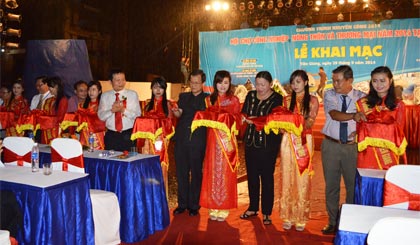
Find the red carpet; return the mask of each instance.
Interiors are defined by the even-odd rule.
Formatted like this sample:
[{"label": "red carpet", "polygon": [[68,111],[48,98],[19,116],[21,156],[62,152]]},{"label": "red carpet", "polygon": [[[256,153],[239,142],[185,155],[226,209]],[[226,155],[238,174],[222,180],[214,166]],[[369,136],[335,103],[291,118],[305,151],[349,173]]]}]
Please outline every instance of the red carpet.
[{"label": "red carpet", "polygon": [[[247,181],[238,184],[238,209],[232,210],[229,216],[225,222],[211,221],[208,215],[208,210],[204,208],[200,209],[200,215],[193,217],[188,216],[187,212],[173,217],[171,208],[171,224],[164,230],[156,233],[145,240],[136,244],[315,244],[332,244],[335,236],[328,236],[322,235],[321,230],[327,223],[327,215],[325,209],[324,185],[320,154],[317,150],[314,157],[314,161],[315,175],[312,180],[311,213],[311,218],[303,232],[298,232],[293,229],[285,232],[282,227],[282,221],[279,217],[279,211],[278,203],[279,193],[280,173],[276,171],[275,175],[276,185],[275,203],[272,216],[273,224],[268,226],[262,224],[262,215],[246,220],[240,220],[239,215],[248,208]],[[342,201],[344,198],[344,190],[342,187]]]}]

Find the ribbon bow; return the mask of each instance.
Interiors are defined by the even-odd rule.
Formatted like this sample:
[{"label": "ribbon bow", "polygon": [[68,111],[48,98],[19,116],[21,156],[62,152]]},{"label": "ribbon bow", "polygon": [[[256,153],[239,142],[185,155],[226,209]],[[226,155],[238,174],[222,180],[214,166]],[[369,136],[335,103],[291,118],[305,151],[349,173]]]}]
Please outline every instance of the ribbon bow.
[{"label": "ribbon bow", "polygon": [[23,166],[23,163],[26,162],[31,162],[31,152],[29,152],[22,156],[15,153],[7,148],[4,148],[4,160],[6,163],[9,162],[17,161],[17,165],[19,166]]},{"label": "ribbon bow", "polygon": [[52,162],[62,162],[62,170],[64,171],[68,171],[68,166],[69,164],[80,168],[84,168],[83,154],[72,158],[65,158],[60,155],[54,148],[51,148],[51,158]]},{"label": "ribbon bow", "polygon": [[408,202],[409,204],[408,210],[415,210],[420,211],[420,194],[412,193],[390,182],[385,180],[384,189],[384,206],[386,206],[404,202]]}]

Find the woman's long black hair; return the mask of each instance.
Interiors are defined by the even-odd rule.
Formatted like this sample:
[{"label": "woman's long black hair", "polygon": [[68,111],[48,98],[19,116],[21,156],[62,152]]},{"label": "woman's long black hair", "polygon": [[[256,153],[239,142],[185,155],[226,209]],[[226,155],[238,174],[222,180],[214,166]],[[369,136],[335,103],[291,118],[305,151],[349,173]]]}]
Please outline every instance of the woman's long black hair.
[{"label": "woman's long black hair", "polygon": [[[386,74],[388,78],[389,78],[391,83],[387,94],[385,100],[385,104],[388,109],[393,110],[397,107],[396,101],[395,86],[394,87],[393,75],[390,69],[386,66],[380,66],[376,68],[371,72],[371,79],[373,75],[378,73],[382,73]],[[369,108],[372,108],[382,103],[382,99],[377,93],[372,84],[372,79],[369,83],[369,92],[367,96],[367,103]]]},{"label": "woman's long black hair", "polygon": [[[309,114],[310,110],[310,102],[309,83],[309,79],[307,73],[303,70],[296,70],[291,74],[289,82],[291,84],[293,80],[297,77],[301,77],[304,82],[307,82],[304,89],[303,107],[301,108],[301,112],[305,119],[306,118],[307,118]],[[296,92],[294,91],[293,90],[289,110],[293,112],[296,105]]]},{"label": "woman's long black hair", "polygon": [[[153,79],[151,83],[151,90],[155,84],[156,85],[157,85],[164,90],[162,97],[162,104],[163,110],[166,116],[170,115],[169,114],[169,110],[168,109],[166,93],[167,85],[166,81],[164,77],[158,77],[154,79]],[[145,107],[145,111],[151,111],[154,107],[154,103],[155,97],[152,90],[152,94],[151,99],[147,105]]]},{"label": "woman's long black hair", "polygon": [[[96,80],[89,82],[88,85],[88,91],[89,89],[89,88],[96,85],[98,89],[99,93],[98,96],[97,101],[101,101],[100,100],[102,93],[102,87],[100,82]],[[88,96],[85,101],[82,107],[84,108],[88,108],[89,104],[91,101],[91,99],[89,95]]]},{"label": "woman's long black hair", "polygon": [[225,77],[226,79],[226,76],[229,80],[229,89],[228,89],[226,94],[228,95],[232,94],[231,85],[231,76],[229,72],[225,70],[220,70],[215,73],[215,74],[213,82],[213,91],[211,95],[210,96],[210,101],[213,106],[216,103],[218,95],[217,86],[217,84],[222,82]]},{"label": "woman's long black hair", "polygon": [[63,84],[62,83],[61,79],[57,76],[53,77],[49,77],[45,79],[46,84],[47,82],[48,87],[53,88],[57,85],[57,93],[55,105],[55,109],[57,112],[59,105],[59,104],[62,98],[65,97]]}]

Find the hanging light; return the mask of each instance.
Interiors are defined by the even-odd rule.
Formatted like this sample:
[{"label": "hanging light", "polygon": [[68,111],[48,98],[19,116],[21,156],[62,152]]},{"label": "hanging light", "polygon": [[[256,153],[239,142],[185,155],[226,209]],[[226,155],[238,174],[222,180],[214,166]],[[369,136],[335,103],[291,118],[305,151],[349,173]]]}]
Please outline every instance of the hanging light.
[{"label": "hanging light", "polygon": [[253,10],[254,9],[254,5],[253,1],[249,1],[247,5],[247,6],[249,10]]},{"label": "hanging light", "polygon": [[309,7],[313,6],[314,2],[313,0],[308,0],[307,2],[307,6],[311,6]]},{"label": "hanging light", "polygon": [[282,0],[277,0],[277,8],[281,8],[285,5],[284,4]]},{"label": "hanging light", "polygon": [[14,36],[20,38],[21,36],[21,30],[17,29],[7,28],[5,34],[8,36]]},{"label": "hanging light", "polygon": [[341,22],[344,21],[344,15],[340,12],[337,16],[337,21]]},{"label": "hanging light", "polygon": [[305,24],[307,27],[311,27],[313,23],[313,19],[311,15],[309,13],[304,19]]},{"label": "hanging light", "polygon": [[375,12],[372,16],[372,20],[377,24],[379,24],[383,19],[382,13],[379,11]]},{"label": "hanging light", "polygon": [[278,16],[280,13],[279,9],[277,8],[276,7],[273,11],[273,15],[276,16]]},{"label": "hanging light", "polygon": [[293,0],[287,0],[287,2],[285,4],[286,8],[290,8],[292,5]]},{"label": "hanging light", "polygon": [[316,0],[315,3],[317,6],[321,6],[322,2],[321,0]]},{"label": "hanging light", "polygon": [[272,10],[274,7],[274,1],[273,0],[269,0],[267,5],[267,9]]},{"label": "hanging light", "polygon": [[22,20],[22,16],[17,14],[8,13],[6,16],[7,21],[15,21],[20,23]]},{"label": "hanging light", "polygon": [[246,7],[245,6],[245,2],[240,2],[239,6],[239,10],[241,11],[245,11]]},{"label": "hanging light", "polygon": [[258,5],[258,9],[263,9],[265,5],[265,1],[260,1],[260,3]]},{"label": "hanging light", "polygon": [[268,17],[264,17],[262,20],[262,27],[264,30],[268,29],[271,21]]},{"label": "hanging light", "polygon": [[253,19],[253,25],[255,26],[259,26],[261,22],[261,21],[258,17],[255,17],[254,21]]},{"label": "hanging light", "polygon": [[10,48],[17,48],[15,49],[19,48],[19,43],[6,42],[5,45],[5,47]]},{"label": "hanging light", "polygon": [[5,0],[5,5],[6,7],[11,9],[15,9],[19,6],[16,1],[17,0]]},{"label": "hanging light", "polygon": [[296,3],[296,7],[302,7],[303,3],[302,4],[302,0],[297,0]]},{"label": "hanging light", "polygon": [[388,10],[387,12],[386,10],[385,16],[387,19],[391,19],[393,16],[393,11],[392,10]]},{"label": "hanging light", "polygon": [[236,11],[237,9],[237,5],[234,1],[234,3],[232,3],[232,8],[231,6],[232,10]]},{"label": "hanging light", "polygon": [[369,9],[369,5],[370,4],[366,3],[363,5],[363,9],[366,11],[370,10]]}]

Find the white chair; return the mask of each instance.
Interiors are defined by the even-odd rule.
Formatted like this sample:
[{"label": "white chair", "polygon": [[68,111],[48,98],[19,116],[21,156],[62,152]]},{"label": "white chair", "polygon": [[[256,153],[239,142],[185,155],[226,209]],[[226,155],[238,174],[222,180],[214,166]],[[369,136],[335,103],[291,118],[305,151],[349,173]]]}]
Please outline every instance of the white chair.
[{"label": "white chair", "polygon": [[0,230],[0,244],[3,245],[8,245],[12,244],[10,242],[10,232],[6,230]]},{"label": "white chair", "polygon": [[404,209],[416,210],[420,211],[420,201],[414,196],[420,194],[420,165],[396,165],[389,168],[385,176],[384,191],[384,207]]},{"label": "white chair", "polygon": [[27,167],[31,167],[31,151],[34,144],[33,140],[29,138],[25,137],[17,137],[12,136],[6,137],[3,141],[3,146],[4,164],[9,165],[17,165]]},{"label": "white chair", "polygon": [[[120,221],[120,209],[118,199],[115,193],[101,190],[90,189],[90,193],[95,230],[95,244],[105,245],[109,244],[110,245],[118,244],[121,242],[119,233]],[[78,140],[67,138],[57,138],[51,141],[51,159],[61,160],[52,162],[53,169],[57,169],[61,170],[66,169],[71,172],[80,172],[84,173],[83,154],[82,146]],[[73,166],[72,162],[77,164]],[[82,159],[81,164],[80,159]]]},{"label": "white chair", "polygon": [[57,138],[51,141],[51,150],[52,166],[53,170],[61,170],[65,171],[74,172],[85,173],[83,161],[83,150],[81,145],[79,141],[74,139],[66,138]]},{"label": "white chair", "polygon": [[392,245],[399,244],[410,245],[419,244],[420,238],[420,234],[419,230],[420,224],[420,219],[413,218],[399,217],[387,217],[379,220],[375,223],[369,232],[367,240],[367,245]]}]

